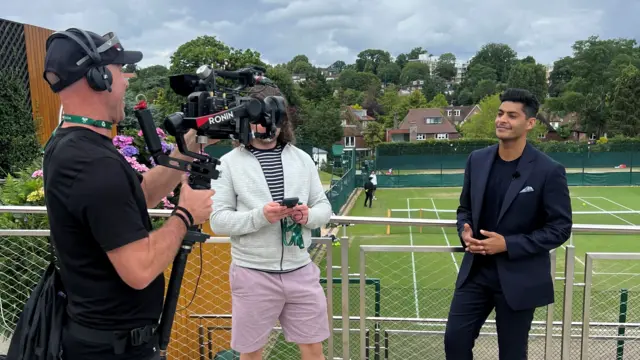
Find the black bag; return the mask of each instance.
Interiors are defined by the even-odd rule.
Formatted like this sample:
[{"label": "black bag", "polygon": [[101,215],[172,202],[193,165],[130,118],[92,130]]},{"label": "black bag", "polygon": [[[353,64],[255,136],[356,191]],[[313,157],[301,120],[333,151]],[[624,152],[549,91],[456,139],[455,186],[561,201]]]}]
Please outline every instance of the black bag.
[{"label": "black bag", "polygon": [[52,259],[39,282],[31,294],[21,314],[12,337],[6,360],[60,360],[61,346],[61,338],[64,319],[66,312],[66,295],[58,272],[55,266],[55,262]]},{"label": "black bag", "polygon": [[[62,349],[61,345],[62,330],[65,322],[67,299],[65,290],[55,263],[55,250],[49,236],[50,261],[40,280],[27,301],[16,325],[10,344],[6,360],[59,360]],[[72,138],[76,132],[72,132],[58,142],[57,147],[68,139]],[[47,147],[51,144],[47,142]]]}]

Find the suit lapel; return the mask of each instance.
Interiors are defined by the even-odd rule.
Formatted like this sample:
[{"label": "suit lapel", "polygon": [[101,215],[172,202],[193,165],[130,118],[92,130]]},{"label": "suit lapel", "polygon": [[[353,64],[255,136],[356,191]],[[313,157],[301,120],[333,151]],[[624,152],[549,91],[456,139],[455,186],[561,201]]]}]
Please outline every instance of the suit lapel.
[{"label": "suit lapel", "polygon": [[487,153],[486,157],[480,160],[476,167],[472,170],[478,173],[478,177],[473,179],[474,187],[472,194],[472,224],[474,224],[474,229],[472,229],[475,235],[475,233],[480,230],[475,228],[479,222],[479,218],[482,208],[486,186],[493,162],[495,158],[498,146],[494,144],[491,149]]},{"label": "suit lapel", "polygon": [[529,164],[535,160],[535,152],[531,145],[527,143],[517,167],[516,171],[520,176],[512,180],[506,193],[503,202],[497,222],[499,224],[503,216],[517,195],[522,189],[524,184],[527,180],[533,168],[534,167]]}]

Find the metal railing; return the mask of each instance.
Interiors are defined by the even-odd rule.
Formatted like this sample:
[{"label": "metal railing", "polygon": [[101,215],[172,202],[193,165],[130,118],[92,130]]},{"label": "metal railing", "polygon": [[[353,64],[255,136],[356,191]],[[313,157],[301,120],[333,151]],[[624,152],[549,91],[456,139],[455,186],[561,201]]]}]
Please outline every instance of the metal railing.
[{"label": "metal railing", "polygon": [[[405,323],[442,327],[446,322],[446,318],[405,317],[385,317],[377,313],[373,316],[367,316],[367,254],[409,253],[413,254],[440,253],[453,255],[464,251],[461,246],[359,245],[358,274],[349,274],[349,238],[347,234],[348,227],[354,225],[372,225],[456,227],[456,220],[407,219],[376,217],[332,216],[329,223],[342,227],[340,254],[340,278],[333,277],[334,264],[331,246],[336,238],[313,238],[313,242],[326,248],[326,290],[329,321],[334,333],[341,333],[341,342],[335,343],[332,335],[326,343],[327,359],[334,359],[335,346],[340,344],[342,360],[354,358],[351,350],[353,334],[359,334],[358,355],[360,359],[387,359],[390,351],[389,346],[391,336],[442,336],[445,331],[429,330],[414,330],[391,328],[383,324]],[[557,251],[550,251],[552,272],[555,281],[561,281],[562,310],[561,321],[554,321],[554,303],[547,306],[545,320],[534,320],[533,328],[544,333],[533,332],[531,338],[541,338],[544,342],[540,352],[544,359],[569,359],[579,351],[579,359],[585,359],[592,351],[590,345],[592,341],[617,341],[618,358],[623,359],[621,350],[625,341],[640,340],[640,323],[626,322],[622,317],[618,322],[602,321],[592,321],[592,295],[594,275],[605,274],[594,271],[594,261],[636,261],[640,270],[640,253],[599,253],[587,252],[584,256],[584,283],[574,282],[576,260],[582,262],[575,254],[575,248],[571,239],[568,246],[564,246],[564,269],[561,276],[556,276]],[[198,322],[199,353],[203,360],[206,355],[206,332],[229,329],[228,325],[206,325],[203,321],[207,319],[228,320],[231,314],[191,313],[188,317]],[[615,234],[640,234],[640,226],[573,224],[572,233]],[[17,213],[46,214],[46,208],[33,206],[0,206],[0,213]],[[0,229],[0,236],[48,236],[50,230]],[[358,298],[359,316],[351,316],[349,286],[355,278],[358,282]],[[572,316],[574,309],[574,293],[576,289],[583,291],[581,321],[574,321]],[[338,278],[340,285],[340,316],[334,315],[334,283]],[[151,217],[168,217],[171,211],[149,209]],[[212,237],[206,243],[229,243],[229,237]],[[580,348],[572,347],[572,339],[579,339]],[[481,337],[495,337],[495,333],[481,332]],[[554,340],[560,339],[559,349],[554,350]],[[491,328],[496,322],[492,320],[487,320],[486,325]],[[341,321],[340,328],[334,327],[334,321]],[[373,322],[373,329],[367,328],[367,322]],[[211,356],[211,340],[209,340],[209,356]],[[352,322],[357,322],[358,326],[354,328]],[[601,309],[608,304],[600,304]],[[374,340],[369,339],[373,333]]]}]

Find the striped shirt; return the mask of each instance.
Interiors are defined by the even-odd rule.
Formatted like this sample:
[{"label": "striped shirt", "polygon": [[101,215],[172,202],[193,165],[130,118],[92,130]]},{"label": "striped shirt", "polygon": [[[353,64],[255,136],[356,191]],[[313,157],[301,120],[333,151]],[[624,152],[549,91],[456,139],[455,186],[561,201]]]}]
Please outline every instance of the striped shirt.
[{"label": "striped shirt", "polygon": [[278,202],[284,199],[284,177],[281,156],[283,147],[279,143],[275,148],[266,150],[258,149],[250,146],[250,150],[260,163],[267,183],[273,199],[273,201]]}]

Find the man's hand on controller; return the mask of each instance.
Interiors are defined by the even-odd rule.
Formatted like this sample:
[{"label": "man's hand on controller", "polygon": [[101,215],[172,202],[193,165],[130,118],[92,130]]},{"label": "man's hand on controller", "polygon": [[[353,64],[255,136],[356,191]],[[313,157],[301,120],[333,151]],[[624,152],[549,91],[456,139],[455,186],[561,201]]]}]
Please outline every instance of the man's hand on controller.
[{"label": "man's hand on controller", "polygon": [[195,190],[190,187],[188,183],[188,175],[184,174],[182,178],[182,184],[180,190],[179,205],[189,211],[193,218],[193,225],[198,225],[202,224],[208,220],[212,211],[213,202],[212,197],[215,193],[215,191],[210,189],[200,190]]},{"label": "man's hand on controller", "polygon": [[190,129],[185,135],[185,142],[189,151],[198,153],[199,151],[200,153],[200,146],[203,145],[203,148],[207,146],[212,145],[217,143],[221,140],[219,139],[208,139],[208,143],[206,144],[200,144],[196,142],[196,130],[192,129]]},{"label": "man's hand on controller", "polygon": [[272,224],[280,220],[289,216],[293,213],[293,209],[279,204],[278,202],[271,202],[266,204],[263,208],[263,212],[266,219]]}]

